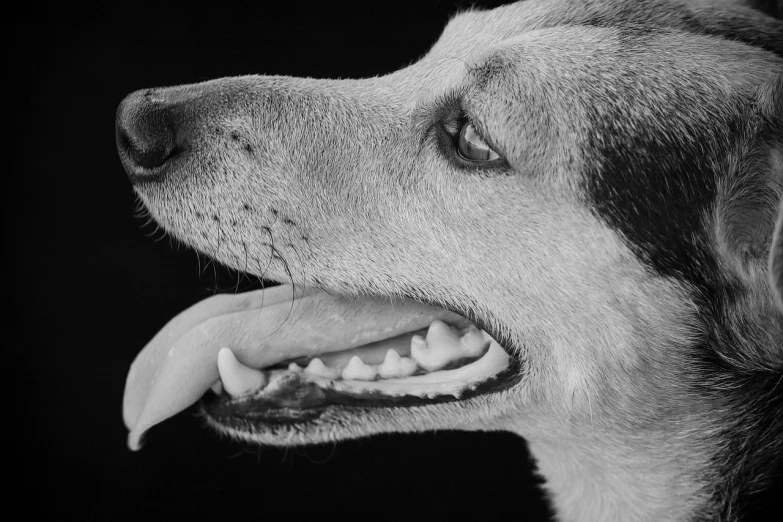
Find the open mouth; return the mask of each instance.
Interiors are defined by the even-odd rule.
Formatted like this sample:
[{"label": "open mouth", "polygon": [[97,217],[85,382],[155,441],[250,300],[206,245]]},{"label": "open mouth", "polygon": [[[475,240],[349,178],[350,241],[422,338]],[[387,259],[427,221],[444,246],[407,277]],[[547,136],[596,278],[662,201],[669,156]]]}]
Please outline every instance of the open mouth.
[{"label": "open mouth", "polygon": [[145,430],[197,402],[203,395],[203,408],[213,423],[232,423],[237,419],[262,424],[298,423],[313,419],[332,406],[382,407],[423,405],[464,399],[507,388],[519,378],[518,361],[488,333],[457,313],[416,301],[361,297],[335,296],[315,290],[281,286],[244,294],[215,296],[200,302],[171,320],[137,356],[127,378],[123,408],[124,421],[130,430],[129,447],[138,449]]}]

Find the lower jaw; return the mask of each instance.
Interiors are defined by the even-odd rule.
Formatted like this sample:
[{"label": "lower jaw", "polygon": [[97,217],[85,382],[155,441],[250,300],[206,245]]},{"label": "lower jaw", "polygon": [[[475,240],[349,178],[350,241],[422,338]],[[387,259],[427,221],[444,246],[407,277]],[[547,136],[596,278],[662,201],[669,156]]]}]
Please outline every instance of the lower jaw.
[{"label": "lower jaw", "polygon": [[476,397],[503,392],[519,384],[524,378],[522,361],[518,357],[512,356],[506,369],[456,396],[452,395],[443,395],[432,397],[421,397],[409,395],[391,396],[375,393],[348,393],[324,387],[294,375],[272,395],[234,398],[228,395],[209,392],[201,400],[201,408],[209,423],[220,429],[231,431],[253,431],[310,424],[325,418],[330,411],[339,410],[343,411],[375,409],[414,408],[465,401]]}]

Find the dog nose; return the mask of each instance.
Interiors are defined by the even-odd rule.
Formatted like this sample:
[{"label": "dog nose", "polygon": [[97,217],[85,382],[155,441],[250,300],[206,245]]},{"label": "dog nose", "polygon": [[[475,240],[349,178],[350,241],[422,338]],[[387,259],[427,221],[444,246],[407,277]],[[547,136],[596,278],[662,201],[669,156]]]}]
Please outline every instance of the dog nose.
[{"label": "dog nose", "polygon": [[163,99],[155,97],[152,91],[137,91],[127,96],[119,105],[116,115],[116,143],[122,159],[130,173],[138,174],[138,166],[148,170],[160,167],[176,154],[175,120],[172,111]]}]

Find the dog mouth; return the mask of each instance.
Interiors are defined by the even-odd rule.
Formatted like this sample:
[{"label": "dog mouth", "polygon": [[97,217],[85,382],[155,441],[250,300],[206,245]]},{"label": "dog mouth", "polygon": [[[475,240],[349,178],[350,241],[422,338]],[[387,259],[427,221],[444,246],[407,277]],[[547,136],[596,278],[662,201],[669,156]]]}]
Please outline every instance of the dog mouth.
[{"label": "dog mouth", "polygon": [[492,335],[458,313],[414,300],[337,296],[313,289],[297,289],[286,285],[244,294],[215,296],[200,302],[171,320],[137,356],[127,377],[122,415],[130,431],[128,442],[131,449],[139,449],[145,431],[202,399],[202,409],[212,423],[230,425],[250,423],[274,425],[308,422],[332,407],[408,407],[459,400],[508,388],[519,377],[518,362]]}]

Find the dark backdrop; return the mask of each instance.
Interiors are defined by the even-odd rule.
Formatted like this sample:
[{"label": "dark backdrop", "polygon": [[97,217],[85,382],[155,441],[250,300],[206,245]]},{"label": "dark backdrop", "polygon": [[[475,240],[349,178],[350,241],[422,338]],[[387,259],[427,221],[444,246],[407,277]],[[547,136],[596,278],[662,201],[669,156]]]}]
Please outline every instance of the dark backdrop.
[{"label": "dark backdrop", "polygon": [[[413,2],[367,2],[353,4],[333,2],[142,2],[50,5],[30,1],[4,21],[5,149],[12,159],[5,173],[2,298],[7,303],[2,334],[6,396],[4,439],[6,476],[12,478],[10,512],[50,518],[109,519],[139,518],[258,519],[340,516],[370,520],[435,520],[455,518],[544,520],[545,506],[535,486],[524,441],[507,434],[438,433],[413,436],[390,435],[309,449],[251,448],[221,440],[202,425],[193,408],[151,430],[144,450],[133,454],[126,448],[121,406],[125,375],[136,353],[167,320],[187,306],[218,291],[234,291],[237,276],[212,265],[202,273],[195,254],[154,239],[153,229],[134,216],[136,201],[115,151],[114,113],[123,96],[139,88],[195,82],[222,76],[256,73],[338,78],[371,76],[392,71],[420,57],[438,37],[449,16],[469,3],[428,0]],[[247,279],[238,287],[250,289]]]}]

